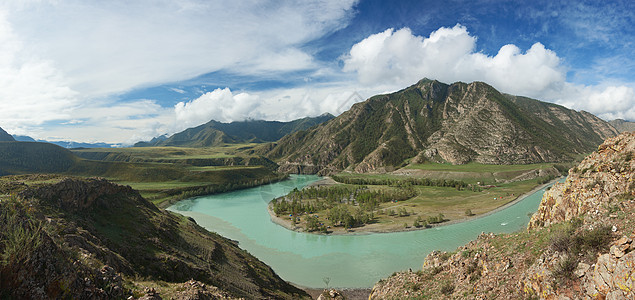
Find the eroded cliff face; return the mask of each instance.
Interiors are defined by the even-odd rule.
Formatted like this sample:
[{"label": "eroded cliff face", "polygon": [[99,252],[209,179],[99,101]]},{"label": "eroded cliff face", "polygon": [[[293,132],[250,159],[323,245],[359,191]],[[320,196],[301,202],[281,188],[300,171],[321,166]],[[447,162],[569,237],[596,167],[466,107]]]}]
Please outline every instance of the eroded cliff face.
[{"label": "eroded cliff face", "polygon": [[632,198],[635,188],[633,168],[635,170],[635,133],[631,132],[609,139],[598,147],[598,151],[593,153],[586,158],[576,167],[570,170],[567,180],[563,183],[556,184],[544,194],[542,202],[537,213],[532,216],[528,228],[535,228],[547,226],[551,224],[569,220],[576,217],[581,216],[589,222],[601,218],[617,206],[623,205],[624,200]]},{"label": "eroded cliff face", "polygon": [[503,235],[483,234],[473,241],[451,253],[434,252],[426,257],[421,271],[399,273],[379,282],[374,287],[369,299],[399,299],[407,297],[486,299],[496,298],[511,299],[539,298],[544,299],[635,299],[635,181],[635,133],[625,133],[607,140],[578,166],[570,170],[568,179],[563,183],[554,185],[544,196],[538,211],[532,218],[526,231]]}]

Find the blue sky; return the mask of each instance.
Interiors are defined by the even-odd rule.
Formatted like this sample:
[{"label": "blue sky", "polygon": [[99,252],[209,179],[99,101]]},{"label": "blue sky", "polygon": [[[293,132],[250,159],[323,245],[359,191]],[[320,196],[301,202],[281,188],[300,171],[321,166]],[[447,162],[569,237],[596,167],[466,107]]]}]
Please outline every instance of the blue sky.
[{"label": "blue sky", "polygon": [[337,115],[354,103],[376,94],[401,89],[424,77],[437,79],[446,83],[484,81],[503,92],[531,97],[591,112],[607,120],[618,118],[635,120],[635,7],[634,1],[216,1],[181,0],[169,1],[25,1],[0,3],[0,126],[9,132],[45,139],[128,144],[201,124],[213,119],[225,122],[248,119],[288,120],[330,112]]}]

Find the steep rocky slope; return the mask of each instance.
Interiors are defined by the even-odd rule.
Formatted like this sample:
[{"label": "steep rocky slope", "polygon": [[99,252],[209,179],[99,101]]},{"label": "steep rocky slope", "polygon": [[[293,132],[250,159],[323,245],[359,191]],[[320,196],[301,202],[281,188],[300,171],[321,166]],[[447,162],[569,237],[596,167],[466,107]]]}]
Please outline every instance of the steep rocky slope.
[{"label": "steep rocky slope", "polygon": [[308,173],[347,169],[359,172],[366,172],[390,170],[410,162],[434,161],[461,164],[472,161],[489,164],[501,164],[569,161],[578,154],[590,152],[606,138],[616,135],[617,131],[605,122],[587,112],[578,112],[556,105],[526,98],[504,95],[483,82],[445,84],[425,79],[412,86],[391,94],[374,96],[356,105],[336,118],[311,129],[286,136],[276,143],[261,147],[260,152],[280,162],[282,171]]},{"label": "steep rocky slope", "polygon": [[614,128],[620,132],[635,131],[635,122],[632,122],[621,119],[614,119],[616,120],[609,121],[609,124],[613,126]]},{"label": "steep rocky slope", "polygon": [[219,146],[228,143],[267,142],[277,141],[284,136],[300,130],[305,130],[311,127],[329,120],[335,116],[329,114],[325,114],[317,117],[308,117],[287,122],[256,120],[239,121],[235,122],[227,123],[218,122],[213,120],[205,124],[193,128],[189,128],[183,131],[166,138],[156,138],[149,142],[138,142],[134,147],[160,146],[201,147]]},{"label": "steep rocky slope", "polygon": [[0,184],[0,219],[0,256],[0,297],[44,299],[61,298],[124,298],[135,296],[160,294],[171,297],[195,299],[216,299],[240,297],[251,299],[291,299],[306,298],[307,294],[282,280],[270,268],[229,240],[203,229],[192,220],[157,208],[129,187],[116,185],[102,179],[84,179],[64,178],[53,175],[30,175],[1,178]]},{"label": "steep rocky slope", "polygon": [[635,133],[625,133],[607,140],[592,154],[583,160],[579,166],[571,169],[565,182],[555,184],[544,196],[537,213],[533,215],[527,231],[503,235],[483,234],[477,239],[451,253],[432,252],[425,260],[421,271],[398,273],[376,284],[369,299],[398,299],[424,297],[439,299],[453,298],[478,299],[502,298],[507,299],[635,299],[635,187]]}]

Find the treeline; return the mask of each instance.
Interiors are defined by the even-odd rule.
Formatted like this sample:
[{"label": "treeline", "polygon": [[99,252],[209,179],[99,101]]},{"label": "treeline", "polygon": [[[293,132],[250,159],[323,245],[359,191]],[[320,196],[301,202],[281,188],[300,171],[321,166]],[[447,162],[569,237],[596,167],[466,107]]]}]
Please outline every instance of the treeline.
[{"label": "treeline", "polygon": [[378,208],[380,203],[406,200],[416,196],[416,191],[412,188],[405,188],[392,191],[371,191],[366,186],[347,187],[333,186],[331,187],[314,187],[306,188],[301,190],[295,189],[285,196],[272,201],[273,208],[275,215],[309,213],[330,209],[339,204],[345,204],[358,205],[364,211],[372,211]]},{"label": "treeline", "polygon": [[538,178],[537,183],[540,184],[544,184],[549,182],[556,178],[556,176],[551,174],[549,175],[544,177]]},{"label": "treeline", "polygon": [[[311,187],[300,190],[295,189],[285,196],[271,201],[274,214],[279,215],[289,214],[293,223],[298,223],[300,214],[306,214],[305,218],[307,231],[326,231],[325,223],[320,221],[317,215],[310,215],[318,211],[326,211],[326,218],[330,226],[343,226],[347,228],[356,227],[371,223],[375,220],[375,212],[379,207],[380,203],[407,200],[417,195],[416,191],[412,188],[402,188],[390,191],[371,191],[365,186],[346,187],[338,186],[330,187]],[[352,209],[348,208],[355,205]]]},{"label": "treeline", "polygon": [[410,178],[397,179],[393,178],[365,178],[355,177],[336,175],[332,175],[331,178],[336,181],[342,183],[358,185],[385,185],[397,187],[404,187],[417,185],[418,186],[454,187],[458,190],[462,190],[469,186],[466,182],[458,180],[446,179],[415,178],[410,177]]},{"label": "treeline", "polygon": [[200,196],[227,192],[237,190],[249,188],[266,184],[273,183],[284,180],[288,178],[288,174],[276,174],[278,175],[268,176],[264,178],[249,180],[244,180],[236,182],[231,182],[223,184],[213,184],[205,186],[189,188],[187,190],[177,189],[167,191],[166,193],[170,196],[171,202],[173,202],[189,198]]}]

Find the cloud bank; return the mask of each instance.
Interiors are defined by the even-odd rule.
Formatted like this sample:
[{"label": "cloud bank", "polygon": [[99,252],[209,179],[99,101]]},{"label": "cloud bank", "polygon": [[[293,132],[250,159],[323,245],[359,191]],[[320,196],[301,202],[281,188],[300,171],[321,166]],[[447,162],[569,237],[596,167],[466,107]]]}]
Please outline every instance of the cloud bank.
[{"label": "cloud bank", "polygon": [[621,118],[635,120],[635,97],[633,88],[625,85],[615,86],[611,85],[593,86],[576,85],[566,81],[566,69],[555,52],[545,48],[541,43],[536,43],[523,53],[516,45],[503,45],[495,56],[489,56],[476,51],[476,37],[471,36],[465,27],[458,24],[451,28],[443,27],[433,32],[426,38],[415,35],[407,28],[397,30],[391,29],[370,36],[353,46],[348,54],[343,57],[343,71],[356,74],[361,85],[397,89],[405,87],[425,77],[449,83],[460,81],[468,82],[483,81],[506,93],[531,97],[563,104],[571,108],[586,110],[606,119]]},{"label": "cloud bank", "polygon": [[[82,126],[108,125],[98,115],[107,114],[113,106],[126,109],[126,104],[117,102],[117,96],[138,87],[145,87],[188,79],[206,73],[224,70],[232,73],[263,76],[279,73],[318,68],[319,63],[301,48],[303,44],[345,26],[353,13],[354,0],[318,0],[295,2],[263,1],[214,1],[192,0],[166,1],[63,1],[9,1],[0,3],[0,126],[15,134],[27,134],[39,138],[71,138],[83,141],[122,141],[131,137],[132,131],[129,126],[113,126],[109,134],[104,130],[90,131],[61,125],[81,122]],[[150,117],[144,114],[132,116],[120,115],[121,123],[145,124],[136,131],[148,132],[148,128],[169,128],[165,115]]]},{"label": "cloud bank", "polygon": [[[427,77],[449,83],[457,81],[485,81],[503,92],[559,103],[578,110],[586,110],[606,119],[621,118],[635,120],[635,83],[602,81],[597,85],[574,84],[568,76],[569,68],[566,60],[539,42],[524,50],[513,44],[504,45],[494,54],[483,54],[477,47],[477,36],[470,34],[465,26],[442,27],[426,36],[417,35],[408,28],[388,29],[368,36],[345,50],[339,61],[319,61],[320,46],[311,43],[347,26],[355,12],[356,1],[318,0],[295,2],[266,1],[194,0],[162,1],[55,1],[6,1],[0,4],[0,126],[12,133],[48,139],[71,139],[79,141],[133,142],[199,125],[213,119],[225,122],[249,119],[288,120],[329,112],[337,115],[354,103],[376,94],[398,90]],[[140,98],[121,100],[131,90],[181,82],[210,72],[226,74],[260,82],[273,82],[273,86],[242,90],[249,87],[233,86],[231,91],[225,84],[199,83],[220,88],[183,101],[195,87],[171,88],[180,97],[170,101]],[[609,74],[630,69],[621,58],[615,61],[607,60],[594,69],[574,70],[577,76],[593,73]],[[598,32],[605,35],[614,25],[597,31],[591,26],[577,33]],[[306,84],[297,84],[298,80],[286,80],[290,76],[305,76]],[[632,48],[628,42],[623,44],[625,54]],[[602,36],[589,36],[592,42]]]}]

